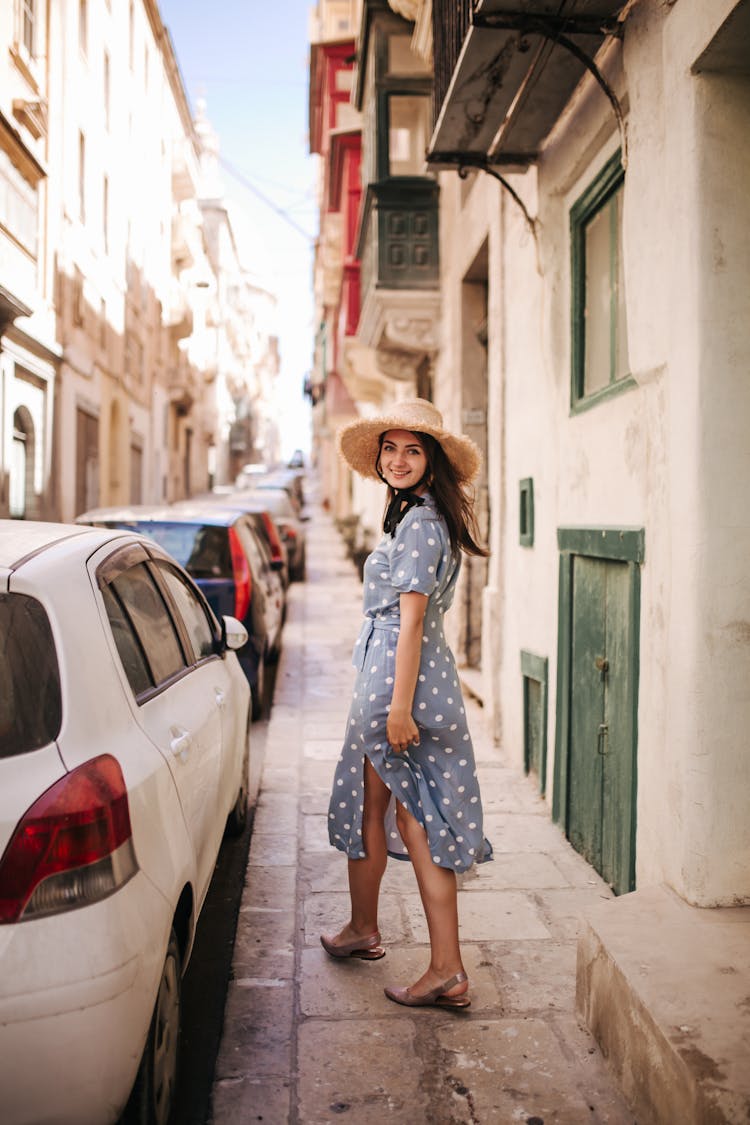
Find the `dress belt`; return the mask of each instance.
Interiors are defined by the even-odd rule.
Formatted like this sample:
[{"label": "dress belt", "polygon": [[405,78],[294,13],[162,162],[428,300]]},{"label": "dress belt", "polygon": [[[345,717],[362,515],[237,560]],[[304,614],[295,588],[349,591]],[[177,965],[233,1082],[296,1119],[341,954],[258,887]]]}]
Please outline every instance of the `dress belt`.
[{"label": "dress belt", "polygon": [[353,651],[352,662],[353,666],[360,672],[363,668],[367,646],[375,630],[398,629],[400,625],[400,619],[396,617],[379,617],[366,617],[364,621]]}]

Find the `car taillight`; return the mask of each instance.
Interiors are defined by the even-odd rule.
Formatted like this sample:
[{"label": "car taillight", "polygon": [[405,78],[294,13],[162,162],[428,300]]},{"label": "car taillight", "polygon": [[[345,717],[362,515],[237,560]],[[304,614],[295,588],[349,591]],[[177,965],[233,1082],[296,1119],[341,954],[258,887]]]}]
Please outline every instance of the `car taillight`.
[{"label": "car taillight", "polygon": [[235,588],[235,610],[234,615],[239,621],[243,621],[249,607],[252,589],[252,578],[248,562],[241,545],[238,535],[234,529],[229,528],[229,539]]},{"label": "car taillight", "polygon": [[133,843],[127,792],[121,769],[115,758],[105,753],[72,771],[48,789],[27,811],[17,826],[0,861],[0,924],[21,921],[84,906],[105,898],[127,882],[138,869]]}]

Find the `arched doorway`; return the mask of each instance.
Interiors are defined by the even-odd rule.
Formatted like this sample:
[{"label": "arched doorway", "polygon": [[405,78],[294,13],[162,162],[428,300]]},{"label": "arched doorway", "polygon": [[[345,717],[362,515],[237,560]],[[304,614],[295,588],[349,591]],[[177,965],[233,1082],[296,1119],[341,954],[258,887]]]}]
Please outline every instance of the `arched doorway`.
[{"label": "arched doorway", "polygon": [[24,407],[18,407],[14,413],[10,471],[10,489],[9,506],[11,518],[23,519],[35,515],[34,490],[35,436],[33,421],[30,412]]}]

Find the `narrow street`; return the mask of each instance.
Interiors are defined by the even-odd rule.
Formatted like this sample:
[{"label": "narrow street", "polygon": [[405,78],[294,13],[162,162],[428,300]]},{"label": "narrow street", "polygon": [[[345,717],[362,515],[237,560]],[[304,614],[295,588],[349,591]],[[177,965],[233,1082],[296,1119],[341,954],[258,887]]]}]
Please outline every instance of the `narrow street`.
[{"label": "narrow street", "polygon": [[317,1125],[345,1120],[364,1125],[384,1120],[419,1125],[512,1123],[576,1125],[586,1122],[626,1125],[633,1121],[595,1043],[574,1012],[578,911],[610,895],[609,889],[569,846],[530,783],[506,766],[483,728],[481,707],[467,700],[485,802],[487,833],[495,848],[495,860],[463,880],[459,901],[464,949],[473,1001],[469,1012],[409,1011],[387,1002],[382,986],[405,983],[419,975],[427,955],[427,934],[410,865],[391,861],[384,882],[380,922],[388,955],[379,962],[332,962],[320,948],[319,932],[335,930],[347,918],[346,859],[328,846],[326,820],[329,786],[346,719],[353,676],[349,655],[360,617],[361,586],[330,518],[317,511],[308,525],[308,582],[291,586],[285,638],[270,719],[212,1097],[212,1125],[257,1121],[278,1125]]}]

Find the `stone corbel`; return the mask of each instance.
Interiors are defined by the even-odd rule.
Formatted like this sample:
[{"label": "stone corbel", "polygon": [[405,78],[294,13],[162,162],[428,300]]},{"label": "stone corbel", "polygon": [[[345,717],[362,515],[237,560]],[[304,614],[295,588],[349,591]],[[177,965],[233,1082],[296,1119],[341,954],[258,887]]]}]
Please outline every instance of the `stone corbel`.
[{"label": "stone corbel", "polygon": [[437,318],[430,315],[406,315],[396,312],[392,312],[385,317],[382,347],[400,351],[418,353],[421,358],[422,354],[435,352],[438,346],[437,335]]},{"label": "stone corbel", "polygon": [[38,100],[13,99],[13,115],[29,132],[36,140],[47,134],[47,124],[48,118],[46,101]]},{"label": "stone corbel", "polygon": [[399,382],[411,381],[415,382],[417,377],[418,369],[424,358],[424,353],[418,353],[396,349],[381,347],[376,350],[375,357],[377,366],[380,372],[389,378]]}]

